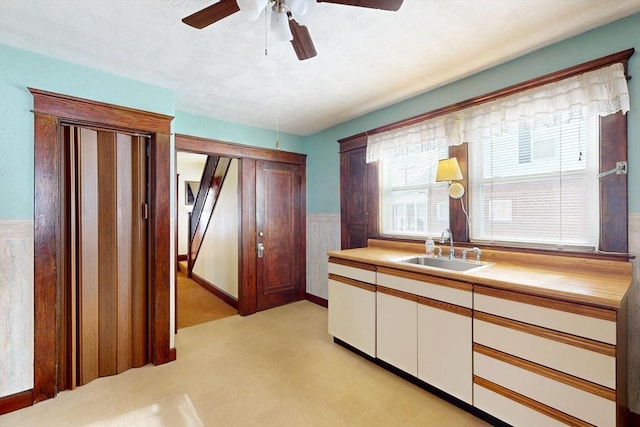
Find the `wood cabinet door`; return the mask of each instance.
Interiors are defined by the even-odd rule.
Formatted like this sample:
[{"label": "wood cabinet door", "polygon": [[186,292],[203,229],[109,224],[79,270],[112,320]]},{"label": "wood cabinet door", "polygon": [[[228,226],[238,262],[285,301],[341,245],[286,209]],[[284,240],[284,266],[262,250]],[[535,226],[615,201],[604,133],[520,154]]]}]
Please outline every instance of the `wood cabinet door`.
[{"label": "wood cabinet door", "polygon": [[259,160],[256,164],[256,276],[256,288],[257,310],[263,310],[298,300],[304,297],[304,283],[302,263],[306,261],[304,247],[303,202],[302,165]]},{"label": "wood cabinet door", "polygon": [[366,247],[368,238],[379,236],[378,214],[379,210],[378,181],[378,162],[366,163],[366,154],[367,138],[365,134],[361,134],[338,141],[340,145],[340,193],[341,215],[341,249]]},{"label": "wood cabinet door", "polygon": [[342,228],[341,245],[342,249],[354,248],[367,246],[367,178],[366,155],[366,149],[365,147],[341,153],[341,214]]}]

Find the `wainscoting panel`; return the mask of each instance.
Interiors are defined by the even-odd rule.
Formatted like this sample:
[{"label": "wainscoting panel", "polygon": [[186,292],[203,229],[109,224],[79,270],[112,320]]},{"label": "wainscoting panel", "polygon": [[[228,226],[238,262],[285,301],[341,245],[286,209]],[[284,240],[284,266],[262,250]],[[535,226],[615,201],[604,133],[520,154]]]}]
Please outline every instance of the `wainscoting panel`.
[{"label": "wainscoting panel", "polygon": [[33,309],[34,305],[33,246],[34,237],[32,220],[0,220],[0,397],[10,395],[33,388],[33,368],[34,314]]},{"label": "wainscoting panel", "polygon": [[629,292],[628,299],[628,329],[627,333],[628,337],[628,378],[629,406],[631,410],[637,414],[640,414],[640,307],[640,260],[637,258],[640,257],[640,213],[629,214],[629,252],[637,257],[633,260],[633,283]]},{"label": "wainscoting panel", "polygon": [[306,266],[307,270],[306,279],[306,292],[324,299],[328,299],[328,289],[327,252],[340,249],[340,214],[307,214],[307,228],[306,232],[307,240],[307,259]]}]

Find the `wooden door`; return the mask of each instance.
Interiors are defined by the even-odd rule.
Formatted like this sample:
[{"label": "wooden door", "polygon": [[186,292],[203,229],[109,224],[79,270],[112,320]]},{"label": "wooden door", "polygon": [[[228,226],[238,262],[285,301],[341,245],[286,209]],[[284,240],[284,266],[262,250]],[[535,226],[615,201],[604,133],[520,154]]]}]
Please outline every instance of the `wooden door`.
[{"label": "wooden door", "polygon": [[302,263],[304,259],[304,237],[302,221],[304,217],[300,212],[304,212],[303,201],[302,166],[298,165],[259,160],[256,164],[256,254],[257,258],[256,285],[257,310],[263,310],[302,299],[304,295],[304,283]]},{"label": "wooden door", "polygon": [[67,314],[70,323],[67,335],[70,342],[64,344],[70,350],[67,388],[85,384],[96,378],[120,373],[130,368],[144,365],[147,361],[147,293],[146,162],[146,143],[144,138],[107,131],[73,127],[68,134],[70,138],[70,193],[69,197],[71,281],[68,285]]}]

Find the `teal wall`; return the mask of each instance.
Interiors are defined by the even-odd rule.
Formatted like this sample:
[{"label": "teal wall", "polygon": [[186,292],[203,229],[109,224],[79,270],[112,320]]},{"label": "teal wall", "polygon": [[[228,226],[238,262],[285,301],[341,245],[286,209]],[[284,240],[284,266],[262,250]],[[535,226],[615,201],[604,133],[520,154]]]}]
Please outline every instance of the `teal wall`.
[{"label": "teal wall", "polygon": [[[276,131],[249,127],[201,116],[175,111],[175,93],[169,89],[133,80],[6,45],[0,43],[0,219],[10,220],[33,219],[33,191],[34,161],[33,128],[33,98],[28,87],[174,116],[172,126],[173,132],[268,148],[275,148]],[[284,133],[279,133],[280,150],[304,153],[305,143],[302,137]]]},{"label": "teal wall", "polygon": [[176,134],[184,134],[213,139],[240,144],[249,145],[272,149],[276,149],[276,140],[280,141],[279,150],[301,153],[305,153],[305,143],[303,138],[299,136],[280,132],[277,136],[274,130],[245,126],[198,115],[177,111],[175,117],[173,129]]},{"label": "teal wall", "polygon": [[175,102],[173,91],[159,87],[55,59],[23,50],[0,44],[0,219],[16,220],[33,218],[33,178],[34,174],[33,115],[33,97],[27,88],[29,87],[169,115],[173,115]]},{"label": "teal wall", "polygon": [[[183,112],[175,112],[175,95],[172,90],[129,79],[0,44],[0,219],[31,219],[33,215],[33,129],[32,98],[26,87],[30,87],[176,116],[172,126],[174,132],[275,149],[275,131],[249,127]],[[640,48],[640,13],[627,18],[536,51],[488,70],[306,137],[280,133],[280,149],[307,154],[307,213],[339,213],[339,161],[337,140],[384,125],[580,63],[633,47]],[[628,113],[629,129],[629,212],[640,212],[640,107],[640,53],[636,53],[630,60],[629,71],[634,78],[629,81],[632,110]]]},{"label": "teal wall", "polygon": [[[436,89],[309,136],[305,140],[308,157],[307,175],[308,189],[308,213],[339,213],[339,160],[337,140],[445,106],[499,89],[574,65],[631,48],[640,49],[640,13],[539,50],[469,77]],[[633,78],[628,82],[632,109],[628,114],[629,213],[640,212],[640,52],[636,52],[629,62],[629,73]]]}]

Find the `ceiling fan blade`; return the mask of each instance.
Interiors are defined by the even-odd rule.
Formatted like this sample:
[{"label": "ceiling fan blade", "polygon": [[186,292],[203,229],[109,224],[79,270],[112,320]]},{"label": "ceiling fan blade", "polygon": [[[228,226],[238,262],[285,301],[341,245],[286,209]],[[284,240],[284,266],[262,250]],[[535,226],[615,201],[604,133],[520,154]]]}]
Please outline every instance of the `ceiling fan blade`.
[{"label": "ceiling fan blade", "polygon": [[319,3],[323,2],[330,3],[346,5],[362,7],[378,9],[396,11],[402,6],[403,0],[315,0]]},{"label": "ceiling fan blade", "polygon": [[289,20],[289,24],[293,37],[291,42],[295,52],[299,60],[303,60],[315,57],[317,53],[309,32],[306,26],[303,26],[297,23],[294,19],[290,18]]},{"label": "ceiling fan blade", "polygon": [[240,10],[240,9],[235,0],[220,0],[220,1],[189,16],[182,19],[182,22],[195,28],[201,29],[225,18]]}]

